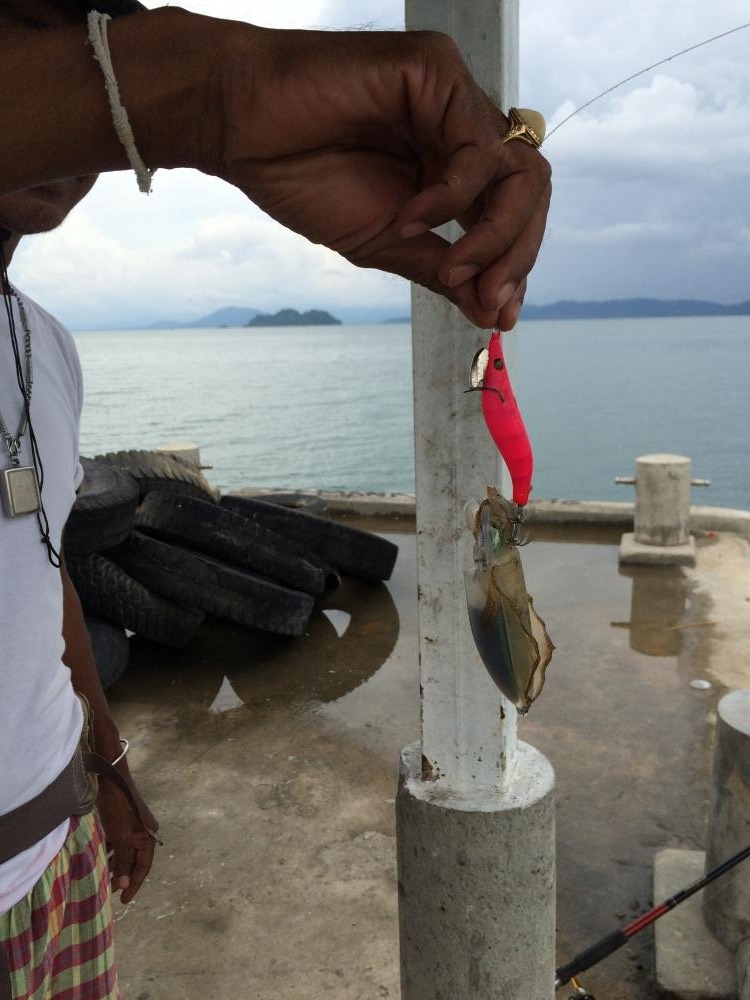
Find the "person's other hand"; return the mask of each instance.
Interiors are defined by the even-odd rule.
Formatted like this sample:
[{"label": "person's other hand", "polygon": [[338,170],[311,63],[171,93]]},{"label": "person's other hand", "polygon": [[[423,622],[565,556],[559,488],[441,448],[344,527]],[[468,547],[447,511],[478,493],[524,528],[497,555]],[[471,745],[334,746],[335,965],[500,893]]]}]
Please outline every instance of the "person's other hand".
[{"label": "person's other hand", "polygon": [[[514,326],[544,233],[551,190],[549,164],[539,152],[519,141],[502,143],[508,120],[474,81],[450,37],[436,33],[278,31],[252,28],[255,57],[249,59],[246,33],[234,24],[237,41],[222,80],[224,100],[220,163],[213,171],[241,188],[256,204],[286,227],[336,251],[358,266],[377,268],[403,276],[447,297],[477,326]],[[465,234],[452,245],[431,230],[455,219]]]},{"label": "person's other hand", "polygon": [[[109,862],[112,892],[120,892],[121,903],[126,904],[132,901],[149,873],[154,859],[155,840],[137,820],[123,792],[109,779],[102,777],[99,781],[99,791],[97,799],[97,807],[105,833]],[[138,804],[144,823],[154,834],[158,829],[158,823],[138,792],[129,773],[125,760],[117,767],[128,782]]]}]

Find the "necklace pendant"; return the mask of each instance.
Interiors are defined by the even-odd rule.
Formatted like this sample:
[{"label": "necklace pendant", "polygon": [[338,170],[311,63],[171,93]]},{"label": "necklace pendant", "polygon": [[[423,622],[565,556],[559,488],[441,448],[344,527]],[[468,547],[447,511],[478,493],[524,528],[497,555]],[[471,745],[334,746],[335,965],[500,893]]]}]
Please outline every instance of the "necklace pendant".
[{"label": "necklace pendant", "polygon": [[17,517],[35,513],[40,509],[40,494],[38,481],[35,469],[29,466],[15,466],[9,469],[4,470],[0,479],[0,493],[2,497],[2,504],[7,517]]}]

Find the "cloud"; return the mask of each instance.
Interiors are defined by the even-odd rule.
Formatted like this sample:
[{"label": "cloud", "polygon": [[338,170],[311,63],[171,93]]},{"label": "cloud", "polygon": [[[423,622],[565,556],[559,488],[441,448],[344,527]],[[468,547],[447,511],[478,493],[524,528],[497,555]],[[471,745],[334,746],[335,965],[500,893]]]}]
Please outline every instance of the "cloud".
[{"label": "cloud", "polygon": [[361,271],[330,250],[311,244],[254,210],[203,217],[195,222],[188,238],[171,239],[163,232],[160,239],[134,246],[104,232],[95,215],[82,205],[59,232],[22,243],[14,270],[17,284],[74,327],[141,326],[157,320],[191,320],[227,304],[247,305],[267,312],[288,306],[299,308],[356,308],[372,303],[402,313],[408,297],[406,283],[376,271]]},{"label": "cloud", "polygon": [[[734,93],[701,93],[695,84],[659,74],[647,83],[621,96],[613,97],[603,111],[584,113],[564,123],[550,139],[546,151],[556,168],[558,176],[586,179],[615,175],[646,178],[674,184],[675,179],[714,182],[719,178],[730,176],[750,178],[750,103],[740,103]],[[552,123],[562,120],[568,112],[564,109],[553,116]]]},{"label": "cloud", "polygon": [[644,242],[667,241],[673,240],[677,234],[675,228],[665,223],[632,223],[627,222],[601,226],[597,228],[591,226],[575,228],[561,228],[555,232],[556,242],[569,246],[575,245],[584,246],[632,245]]}]

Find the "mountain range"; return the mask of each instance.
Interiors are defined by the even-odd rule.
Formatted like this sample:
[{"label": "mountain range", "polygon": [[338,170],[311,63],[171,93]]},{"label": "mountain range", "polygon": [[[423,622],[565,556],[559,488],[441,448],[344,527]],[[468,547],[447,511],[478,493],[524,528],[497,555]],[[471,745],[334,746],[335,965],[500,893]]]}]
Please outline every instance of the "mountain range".
[{"label": "mountain range", "polygon": [[[668,300],[648,298],[632,298],[595,301],[562,300],[548,305],[524,304],[522,316],[528,320],[574,320],[583,319],[733,316],[750,315],[750,300],[730,306],[703,300]],[[255,326],[268,324],[252,321],[265,314],[256,308],[231,306],[219,309],[198,319],[189,321],[161,321],[150,324],[147,329],[206,328]],[[346,309],[337,309],[344,323],[410,323],[409,315],[389,316],[387,310],[368,310],[367,316],[360,317]]]},{"label": "mountain range", "polygon": [[727,316],[750,315],[750,300],[734,305],[725,305],[703,300],[666,300],[647,298],[635,298],[616,300],[590,301],[563,300],[547,305],[539,306],[525,303],[521,317],[528,320],[559,319],[648,318],[702,316]]}]

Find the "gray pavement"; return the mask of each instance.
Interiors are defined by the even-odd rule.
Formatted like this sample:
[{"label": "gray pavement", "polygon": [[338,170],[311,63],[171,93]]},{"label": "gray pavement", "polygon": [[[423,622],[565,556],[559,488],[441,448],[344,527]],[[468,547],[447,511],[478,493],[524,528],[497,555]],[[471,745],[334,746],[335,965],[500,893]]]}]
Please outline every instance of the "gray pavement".
[{"label": "gray pavement", "polygon": [[[125,1000],[225,1000],[373,1000],[399,997],[394,805],[400,749],[420,735],[413,527],[407,522],[372,522],[373,529],[387,531],[402,548],[394,576],[387,586],[351,582],[327,600],[330,617],[318,613],[302,640],[279,640],[218,623],[207,624],[189,649],[174,653],[133,638],[133,662],[123,680],[109,693],[121,730],[132,740],[131,765],[160,823],[164,842],[151,877],[134,904],[117,912],[117,944]],[[750,686],[750,544],[737,536],[699,533],[696,569],[618,568],[619,531],[564,527],[536,529],[537,539],[523,551],[527,583],[557,647],[545,690],[518,733],[548,756],[557,773],[558,851],[558,958],[560,963],[650,905],[653,858],[661,847],[703,848],[714,711],[717,699],[731,687]],[[655,995],[651,931],[583,979],[599,1000],[648,1000]],[[690,687],[693,680],[709,681],[707,690]]]}]

